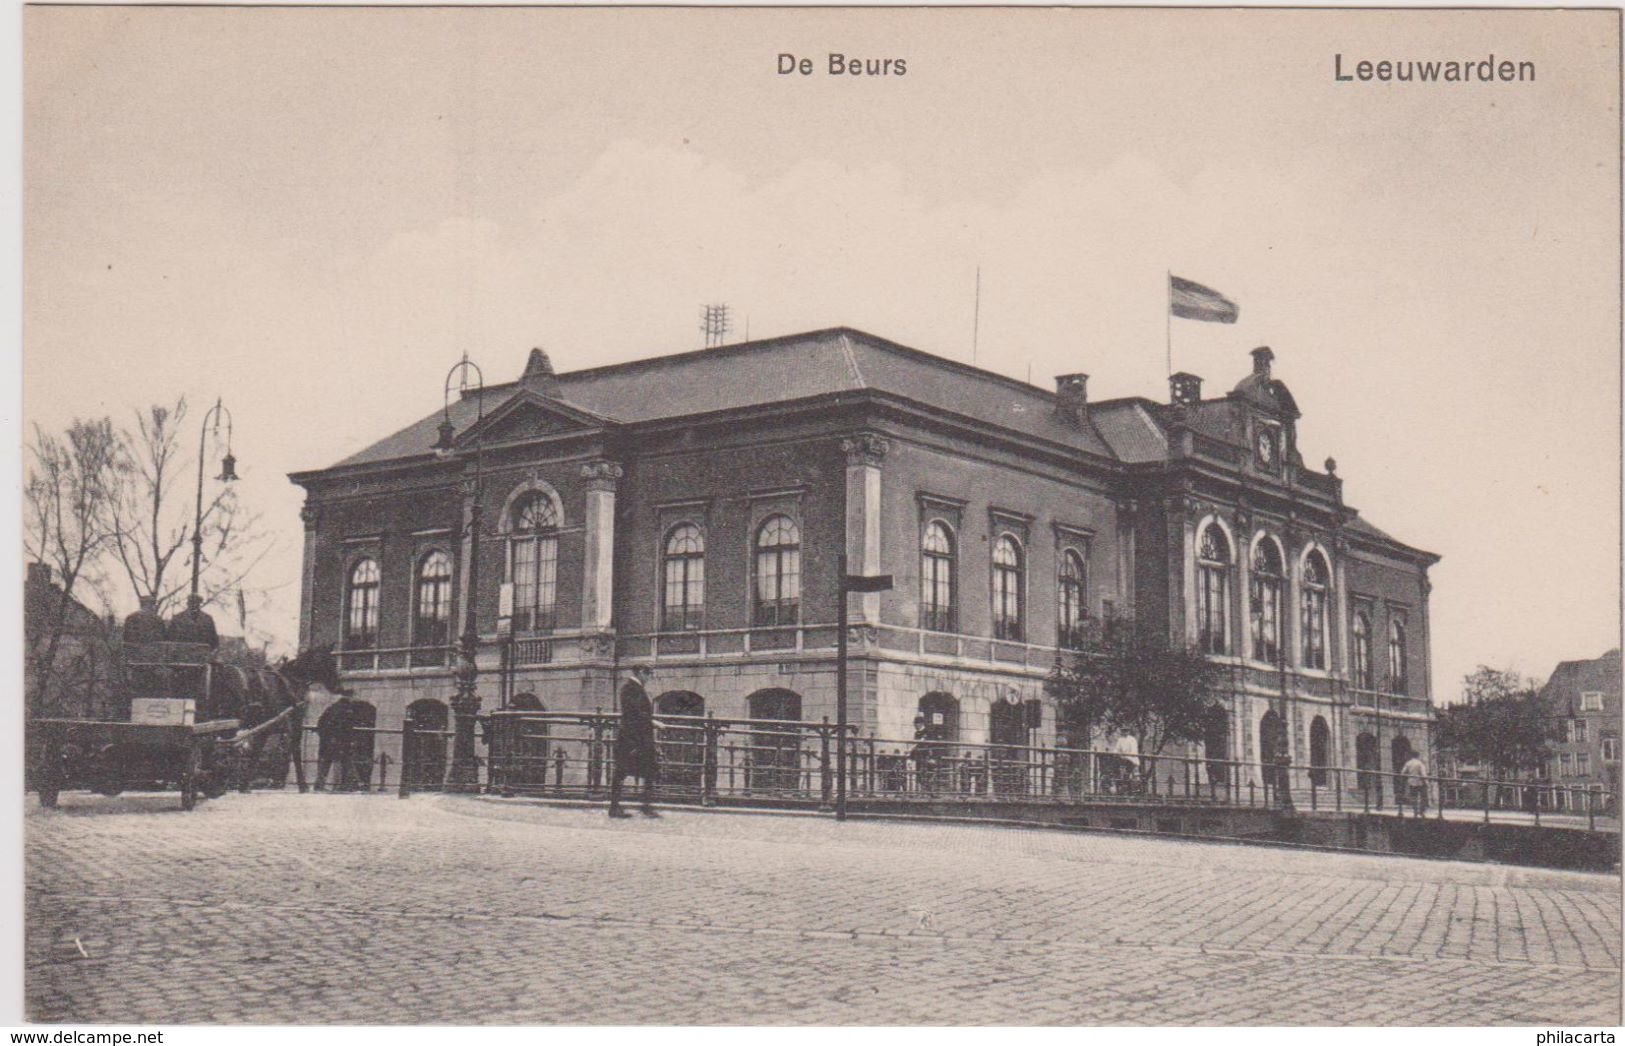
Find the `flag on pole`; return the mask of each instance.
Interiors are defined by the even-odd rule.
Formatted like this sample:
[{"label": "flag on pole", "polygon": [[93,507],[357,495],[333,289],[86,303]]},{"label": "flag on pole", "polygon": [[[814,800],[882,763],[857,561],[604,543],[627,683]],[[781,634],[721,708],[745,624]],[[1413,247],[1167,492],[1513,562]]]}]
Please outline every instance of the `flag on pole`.
[{"label": "flag on pole", "polygon": [[1239,307],[1215,290],[1197,283],[1169,274],[1170,314],[1174,317],[1205,322],[1236,323],[1239,313]]}]

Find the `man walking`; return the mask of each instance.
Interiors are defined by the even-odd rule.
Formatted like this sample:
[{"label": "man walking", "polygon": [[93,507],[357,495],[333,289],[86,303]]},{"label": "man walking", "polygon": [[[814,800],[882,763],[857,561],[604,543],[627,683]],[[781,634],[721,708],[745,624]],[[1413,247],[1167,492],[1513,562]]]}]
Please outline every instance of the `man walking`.
[{"label": "man walking", "polygon": [[318,770],[315,783],[315,791],[326,791],[328,775],[338,763],[338,772],[336,786],[339,791],[348,790],[350,783],[349,757],[350,735],[353,715],[351,699],[348,694],[340,694],[337,701],[322,714],[317,723],[318,745]]},{"label": "man walking", "polygon": [[1409,797],[1416,817],[1421,818],[1427,809],[1427,780],[1428,768],[1418,753],[1413,751],[1401,771],[1401,776],[1409,791]]},{"label": "man walking", "polygon": [[653,793],[658,777],[658,755],[656,749],[652,705],[644,685],[652,676],[652,670],[646,666],[638,665],[631,670],[632,677],[622,687],[619,694],[620,720],[613,748],[614,767],[612,771],[609,816],[613,818],[627,818],[631,816],[622,809],[620,804],[624,779],[629,776],[639,777],[643,783],[641,811],[645,817],[659,817],[652,805]]}]

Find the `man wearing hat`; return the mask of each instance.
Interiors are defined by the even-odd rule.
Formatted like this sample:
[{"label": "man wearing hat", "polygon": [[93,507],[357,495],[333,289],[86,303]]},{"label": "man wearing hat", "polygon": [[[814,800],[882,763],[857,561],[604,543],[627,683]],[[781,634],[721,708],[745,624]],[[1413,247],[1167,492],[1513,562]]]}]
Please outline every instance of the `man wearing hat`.
[{"label": "man wearing hat", "polygon": [[620,804],[624,779],[629,776],[639,777],[643,783],[642,814],[647,817],[659,817],[652,805],[653,793],[658,777],[658,756],[656,748],[652,705],[644,685],[652,676],[652,669],[640,665],[632,668],[631,677],[622,687],[619,696],[620,720],[613,748],[614,767],[612,771],[609,816],[613,818],[627,818],[631,816],[622,809]]}]

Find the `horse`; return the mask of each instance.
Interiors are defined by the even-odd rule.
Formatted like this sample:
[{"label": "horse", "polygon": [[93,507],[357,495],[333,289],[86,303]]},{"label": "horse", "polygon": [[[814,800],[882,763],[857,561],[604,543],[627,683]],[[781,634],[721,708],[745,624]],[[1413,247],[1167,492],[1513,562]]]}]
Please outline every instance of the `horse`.
[{"label": "horse", "polygon": [[302,792],[305,788],[302,762],[299,758],[306,690],[315,683],[334,693],[343,693],[331,646],[307,649],[292,659],[285,659],[274,669],[216,665],[212,673],[206,718],[237,718],[239,731],[232,741],[237,760],[236,771],[239,790],[247,793],[277,720],[286,723],[286,747],[279,779],[284,781],[290,761]]}]

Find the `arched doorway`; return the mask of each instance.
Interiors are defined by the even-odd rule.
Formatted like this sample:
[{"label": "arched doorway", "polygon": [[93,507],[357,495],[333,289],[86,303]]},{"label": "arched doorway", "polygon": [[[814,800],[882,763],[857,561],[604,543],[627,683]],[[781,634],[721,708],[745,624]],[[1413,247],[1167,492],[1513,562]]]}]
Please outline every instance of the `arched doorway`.
[{"label": "arched doorway", "polygon": [[769,726],[773,720],[796,724],[801,718],[801,697],[794,692],[780,688],[771,688],[751,694],[747,702],[749,718],[760,722],[750,729],[745,759],[747,788],[751,790],[797,790],[801,784],[801,739],[799,726]]},{"label": "arched doorway", "polygon": [[403,768],[407,775],[409,786],[420,788],[439,788],[445,784],[447,741],[443,734],[449,724],[449,712],[446,704],[437,700],[425,698],[412,703],[406,710],[407,721],[411,728],[403,750]]},{"label": "arched doorway", "polygon": [[375,736],[373,729],[376,724],[377,712],[375,706],[365,701],[351,701],[351,728],[349,732],[350,767],[351,781],[347,787],[363,790],[370,790],[374,770],[375,752]]},{"label": "arched doorway", "polygon": [[1380,775],[1380,748],[1376,737],[1369,733],[1360,733],[1356,739],[1356,750],[1357,784],[1363,794],[1369,795],[1371,799],[1380,805],[1382,798],[1382,781]]},{"label": "arched doorway", "polygon": [[[504,787],[540,788],[547,784],[550,752],[548,723],[544,720],[512,715],[498,717],[498,726],[491,739],[490,766]],[[545,712],[545,707],[535,693],[525,692],[514,696],[509,704],[509,712]]]},{"label": "arched doorway", "polygon": [[960,720],[959,700],[945,692],[930,692],[918,701],[917,716],[924,721],[916,726],[923,726],[926,735],[931,741],[957,742],[959,738]]},{"label": "arched doorway", "polygon": [[[698,722],[666,721],[657,727],[662,783],[685,790],[698,790],[702,781],[705,752],[705,731]],[[668,691],[657,697],[654,703],[655,714],[665,720],[674,718],[697,720],[704,716],[705,704],[700,695],[687,691]]]},{"label": "arched doorway", "polygon": [[1310,733],[1310,778],[1316,786],[1325,787],[1329,780],[1328,770],[1330,750],[1330,734],[1328,725],[1324,717],[1316,715],[1311,722]]},{"label": "arched doorway", "polygon": [[1025,705],[1001,698],[991,706],[989,725],[989,741],[994,746],[991,752],[992,781],[990,791],[1000,795],[1020,795],[1026,791],[1026,766],[1029,714]]},{"label": "arched doorway", "polygon": [[1230,758],[1230,715],[1222,705],[1215,704],[1209,706],[1204,714],[1202,735],[1205,759],[1205,768],[1210,794],[1215,794],[1221,785],[1228,795],[1231,785],[1231,772],[1228,762]]},{"label": "arched doorway", "polygon": [[1262,767],[1262,778],[1268,792],[1278,791],[1286,782],[1286,771],[1278,764],[1284,753],[1285,734],[1283,721],[1277,713],[1272,710],[1264,713],[1259,723],[1259,756]]},{"label": "arched doorway", "polygon": [[914,727],[914,743],[911,754],[918,789],[931,792],[950,790],[953,775],[954,745],[959,739],[960,723],[959,701],[947,692],[929,692],[919,700]]}]

